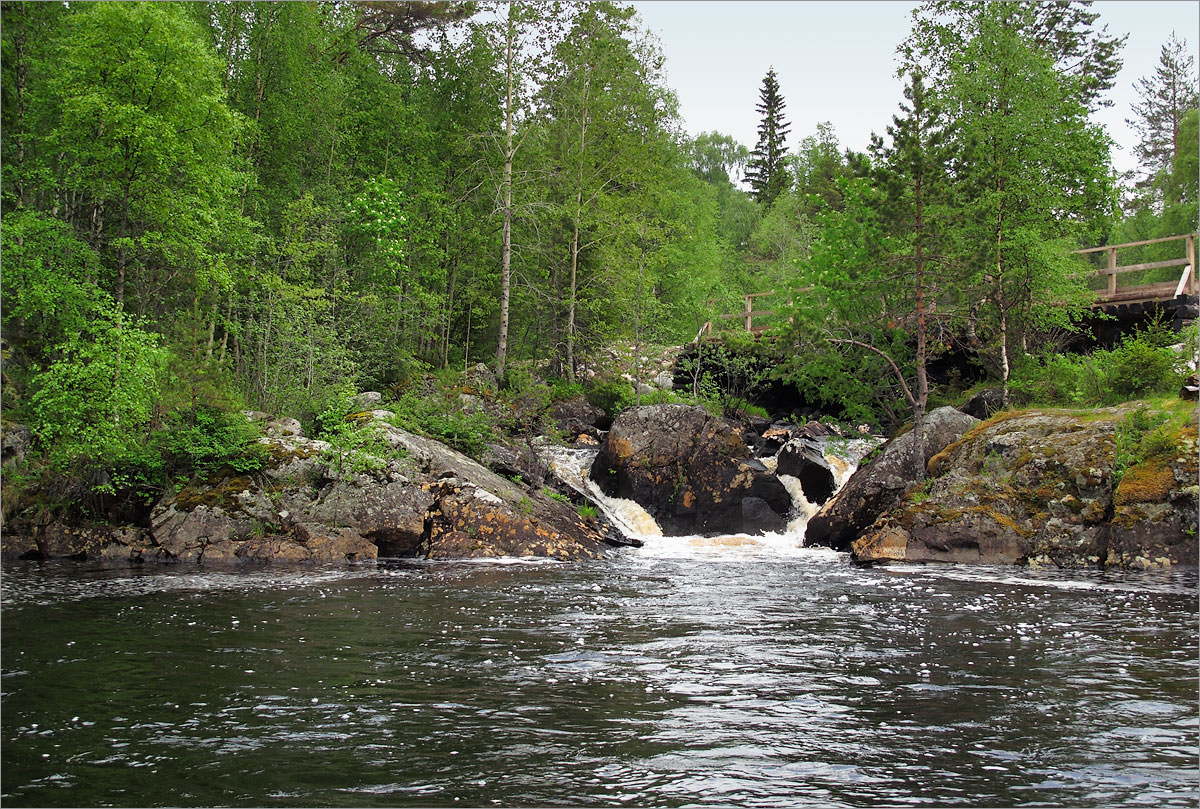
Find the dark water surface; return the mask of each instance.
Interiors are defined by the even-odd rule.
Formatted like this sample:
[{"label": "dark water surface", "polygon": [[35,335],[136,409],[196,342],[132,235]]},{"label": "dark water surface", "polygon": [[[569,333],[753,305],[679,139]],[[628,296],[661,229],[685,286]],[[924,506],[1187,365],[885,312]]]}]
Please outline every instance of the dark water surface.
[{"label": "dark water surface", "polygon": [[201,573],[169,569],[98,571],[31,565],[8,566],[3,577],[1,797],[4,805],[519,806],[1196,805],[1199,798],[1197,574],[1057,574],[955,567],[858,570],[843,555],[813,551],[779,557],[651,558],[633,553],[615,562],[576,564],[454,564]]}]

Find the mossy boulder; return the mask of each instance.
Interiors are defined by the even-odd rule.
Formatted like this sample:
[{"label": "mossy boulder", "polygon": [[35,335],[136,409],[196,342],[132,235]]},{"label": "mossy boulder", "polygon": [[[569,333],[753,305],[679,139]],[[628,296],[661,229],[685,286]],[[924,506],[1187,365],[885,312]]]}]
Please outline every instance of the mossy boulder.
[{"label": "mossy boulder", "polygon": [[1176,432],[1176,449],[1142,460],[1120,475],[1116,467],[1116,435],[1131,408],[1122,407],[1083,412],[1054,410],[1009,411],[982,423],[929,461],[929,480],[884,513],[851,546],[857,562],[939,562],[1042,565],[1075,568],[1139,568],[1196,563],[1197,457],[1194,424]]},{"label": "mossy boulder", "polygon": [[806,529],[806,544],[831,547],[837,550],[849,550],[852,542],[882,514],[895,507],[922,476],[922,467],[976,424],[979,420],[949,407],[942,407],[925,415],[921,432],[923,446],[919,453],[916,444],[919,435],[910,429],[887,441],[873,460],[862,465],[809,522]]}]

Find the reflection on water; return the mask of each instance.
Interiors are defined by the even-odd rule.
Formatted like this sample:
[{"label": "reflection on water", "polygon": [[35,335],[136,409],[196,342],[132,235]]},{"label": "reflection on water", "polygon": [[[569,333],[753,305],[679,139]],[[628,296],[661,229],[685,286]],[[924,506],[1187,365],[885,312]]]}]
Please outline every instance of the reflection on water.
[{"label": "reflection on water", "polygon": [[3,576],[2,798],[5,805],[843,805],[1195,805],[1197,801],[1197,595],[1195,571],[1152,574],[1073,573],[960,567],[856,569],[841,554],[800,548],[781,553],[737,537],[716,539],[708,548],[628,551],[614,561],[580,564],[416,564],[209,573],[151,569],[138,573],[17,564]]}]

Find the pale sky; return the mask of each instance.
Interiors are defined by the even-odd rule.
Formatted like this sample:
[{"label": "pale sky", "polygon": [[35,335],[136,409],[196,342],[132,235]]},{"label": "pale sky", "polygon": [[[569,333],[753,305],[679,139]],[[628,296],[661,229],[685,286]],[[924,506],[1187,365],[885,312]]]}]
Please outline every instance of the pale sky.
[{"label": "pale sky", "polygon": [[[872,131],[883,133],[902,99],[901,83],[895,78],[895,49],[910,31],[913,2],[878,0],[831,1],[638,0],[634,3],[646,28],[659,37],[666,60],[666,84],[677,93],[686,130],[693,135],[715,130],[730,135],[750,149],[757,139],[759,88],[768,69],[774,65],[785,104],[785,117],[791,124],[788,146],[793,153],[801,139],[815,133],[818,122],[831,122],[843,148],[866,149]],[[1195,57],[1200,36],[1200,3],[1193,0],[1103,0],[1092,7],[1101,14],[1096,26],[1108,25],[1109,33],[1130,34],[1122,51],[1124,65],[1107,97],[1114,102],[1095,116],[1114,140],[1113,162],[1119,172],[1137,167],[1132,148],[1137,138],[1125,122],[1137,97],[1133,83],[1153,73],[1162,47],[1173,30]]]}]

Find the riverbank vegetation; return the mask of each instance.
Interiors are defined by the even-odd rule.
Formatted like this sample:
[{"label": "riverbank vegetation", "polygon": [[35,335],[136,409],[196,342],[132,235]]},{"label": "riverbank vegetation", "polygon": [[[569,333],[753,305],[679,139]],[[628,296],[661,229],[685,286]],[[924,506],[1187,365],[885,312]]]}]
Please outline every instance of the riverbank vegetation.
[{"label": "riverbank vegetation", "polygon": [[[1166,43],[1157,73],[1142,80],[1140,175],[1118,179],[1110,168],[1107,135],[1088,120],[1117,74],[1121,41],[1086,4],[962,4],[931,1],[918,8],[913,35],[899,45],[907,102],[865,154],[842,149],[828,124],[788,147],[783,86],[769,73],[760,94],[764,126],[753,151],[720,132],[688,137],[663,74],[663,54],[630,8],[614,3],[3,3],[3,412],[7,432],[28,424],[30,441],[4,475],[6,510],[21,487],[39,489],[38,509],[80,504],[114,518],[189,478],[224,467],[252,474],[264,461],[244,408],[289,416],[335,440],[357,390],[384,390],[400,424],[476,454],[492,431],[518,429],[460,407],[470,383],[453,377],[481,362],[491,365],[500,398],[587,396],[610,414],[636,402],[681,398],[744,414],[768,381],[780,382],[829,415],[888,427],[963,393],[975,380],[933,377],[932,364],[966,350],[1012,402],[1098,403],[1177,389],[1180,372],[1159,330],[1084,357],[1059,353],[1089,294],[1073,249],[1193,231],[1197,220],[1195,68],[1180,42]],[[768,370],[741,358],[750,349],[731,336],[715,369],[691,366],[691,384],[674,393],[639,391],[645,347],[685,344],[720,313],[740,309],[742,294],[773,290],[792,298],[781,306]],[[593,378],[597,356],[617,341],[632,347],[627,360]],[[1148,245],[1134,260],[1159,261],[1164,245]]]}]

